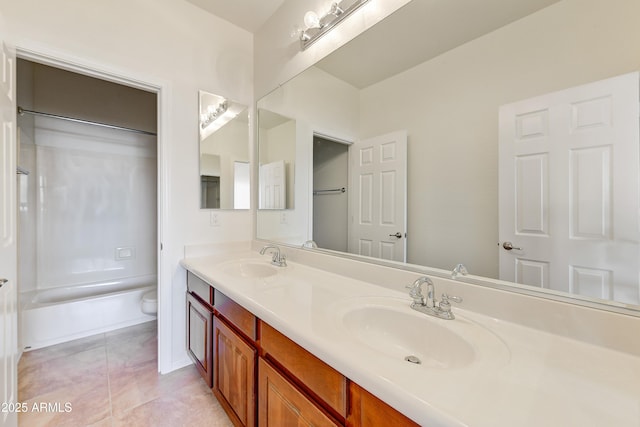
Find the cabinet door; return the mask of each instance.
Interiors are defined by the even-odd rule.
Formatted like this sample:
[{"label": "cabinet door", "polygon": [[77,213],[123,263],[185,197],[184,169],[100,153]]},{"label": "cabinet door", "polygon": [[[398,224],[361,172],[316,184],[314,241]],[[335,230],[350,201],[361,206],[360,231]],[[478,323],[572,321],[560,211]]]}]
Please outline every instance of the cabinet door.
[{"label": "cabinet door", "polygon": [[264,359],[260,358],[258,363],[259,401],[259,427],[302,426],[312,426],[316,427],[329,426],[338,426],[339,424],[335,422],[314,404],[292,384],[281,375]]},{"label": "cabinet door", "polygon": [[220,401],[235,425],[255,426],[255,408],[256,404],[255,391],[255,370],[256,350],[249,345],[219,318],[214,317],[214,348],[215,360],[213,392]]},{"label": "cabinet door", "polygon": [[195,365],[209,387],[213,386],[212,385],[213,362],[212,357],[212,332],[213,314],[210,308],[188,293],[187,294],[187,350]]},{"label": "cabinet door", "polygon": [[351,382],[349,386],[350,398],[350,410],[347,419],[347,427],[385,427],[389,426],[400,427],[419,427],[417,424],[356,384]]}]

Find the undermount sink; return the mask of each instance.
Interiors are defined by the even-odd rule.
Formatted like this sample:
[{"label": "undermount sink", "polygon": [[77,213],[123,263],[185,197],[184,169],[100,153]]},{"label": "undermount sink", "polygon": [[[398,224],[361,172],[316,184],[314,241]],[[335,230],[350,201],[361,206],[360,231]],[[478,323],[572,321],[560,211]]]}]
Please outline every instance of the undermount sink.
[{"label": "undermount sink", "polygon": [[223,267],[223,271],[227,274],[244,278],[265,278],[276,275],[278,272],[277,267],[270,265],[266,261],[254,260],[242,260],[238,261],[234,261]]},{"label": "undermount sink", "polygon": [[453,320],[445,320],[427,316],[411,309],[407,301],[395,298],[371,297],[348,302],[336,311],[338,318],[338,325],[345,329],[355,341],[371,350],[402,363],[410,363],[433,369],[455,369],[478,363],[505,364],[509,359],[509,351],[502,341],[490,331],[482,326],[459,316]]}]

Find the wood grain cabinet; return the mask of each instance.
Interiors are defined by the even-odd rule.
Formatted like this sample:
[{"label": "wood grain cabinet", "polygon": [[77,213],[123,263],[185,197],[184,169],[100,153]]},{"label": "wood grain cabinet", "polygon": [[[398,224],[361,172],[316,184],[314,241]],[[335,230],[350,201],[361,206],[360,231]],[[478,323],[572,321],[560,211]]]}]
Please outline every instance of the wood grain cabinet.
[{"label": "wood grain cabinet", "polygon": [[260,345],[263,355],[274,363],[280,371],[307,394],[313,400],[333,417],[342,423],[345,419],[347,407],[347,378],[309,352],[266,323],[260,321]]},{"label": "wood grain cabinet", "polygon": [[341,425],[334,421],[321,410],[299,389],[279,372],[268,362],[260,357],[258,373],[259,382],[258,402],[259,427],[304,426],[327,427],[333,427]]},{"label": "wood grain cabinet", "polygon": [[212,351],[213,309],[209,307],[191,293],[187,293],[186,299],[187,303],[187,351],[201,375],[210,388],[212,385],[213,364]]},{"label": "wood grain cabinet", "polygon": [[[223,296],[219,297],[216,292],[216,310],[218,310],[218,302],[222,301],[220,307],[223,311],[215,314],[213,328],[214,364],[214,373],[213,392],[220,402],[234,424],[238,426],[253,427],[256,423],[256,366],[257,352],[254,341],[246,333],[253,333],[254,329],[249,326],[253,323],[255,327],[255,318],[248,312]],[[222,313],[226,313],[231,317],[237,320],[239,324],[233,323],[222,317]],[[231,305],[233,310],[227,311]],[[238,330],[238,324],[242,326]]]},{"label": "wood grain cabinet", "polygon": [[416,427],[420,426],[359,386],[355,383],[351,382],[349,385],[350,401],[350,408],[346,425],[349,427],[385,427],[389,426],[400,427]]}]

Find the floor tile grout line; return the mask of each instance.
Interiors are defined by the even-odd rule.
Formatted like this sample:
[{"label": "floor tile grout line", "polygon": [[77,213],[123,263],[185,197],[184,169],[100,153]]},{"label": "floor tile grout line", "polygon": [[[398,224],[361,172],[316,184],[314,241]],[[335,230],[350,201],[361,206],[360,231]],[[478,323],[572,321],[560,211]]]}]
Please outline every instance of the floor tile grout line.
[{"label": "floor tile grout line", "polygon": [[109,348],[108,350],[109,341],[105,332],[104,337],[105,361],[106,365],[107,383],[107,390],[109,402],[109,417],[112,426],[113,424],[113,406],[111,386],[111,372],[109,360]]}]

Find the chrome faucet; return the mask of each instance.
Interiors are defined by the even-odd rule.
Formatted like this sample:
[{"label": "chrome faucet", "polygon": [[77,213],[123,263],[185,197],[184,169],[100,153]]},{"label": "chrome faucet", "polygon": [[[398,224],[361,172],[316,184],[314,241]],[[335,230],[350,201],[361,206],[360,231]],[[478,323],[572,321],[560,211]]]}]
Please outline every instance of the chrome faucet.
[{"label": "chrome faucet", "polygon": [[464,265],[460,263],[456,265],[452,271],[451,276],[452,279],[455,279],[460,275],[466,276],[468,273],[468,271]]},{"label": "chrome faucet", "polygon": [[[415,310],[425,314],[444,319],[451,320],[456,317],[452,314],[450,300],[458,303],[462,302],[462,298],[443,294],[440,302],[436,301],[435,296],[435,288],[433,282],[427,276],[423,276],[414,281],[412,284],[405,286],[410,290],[409,294],[413,300],[410,307]],[[422,285],[426,283],[426,298],[422,292]]]},{"label": "chrome faucet", "polygon": [[308,240],[304,242],[301,247],[304,248],[318,248],[318,246],[314,240]]},{"label": "chrome faucet", "polygon": [[263,247],[260,251],[260,255],[264,255],[268,249],[275,249],[271,252],[272,254],[272,259],[271,264],[276,266],[283,267],[287,266],[286,261],[286,256],[281,254],[279,246],[269,245]]}]

